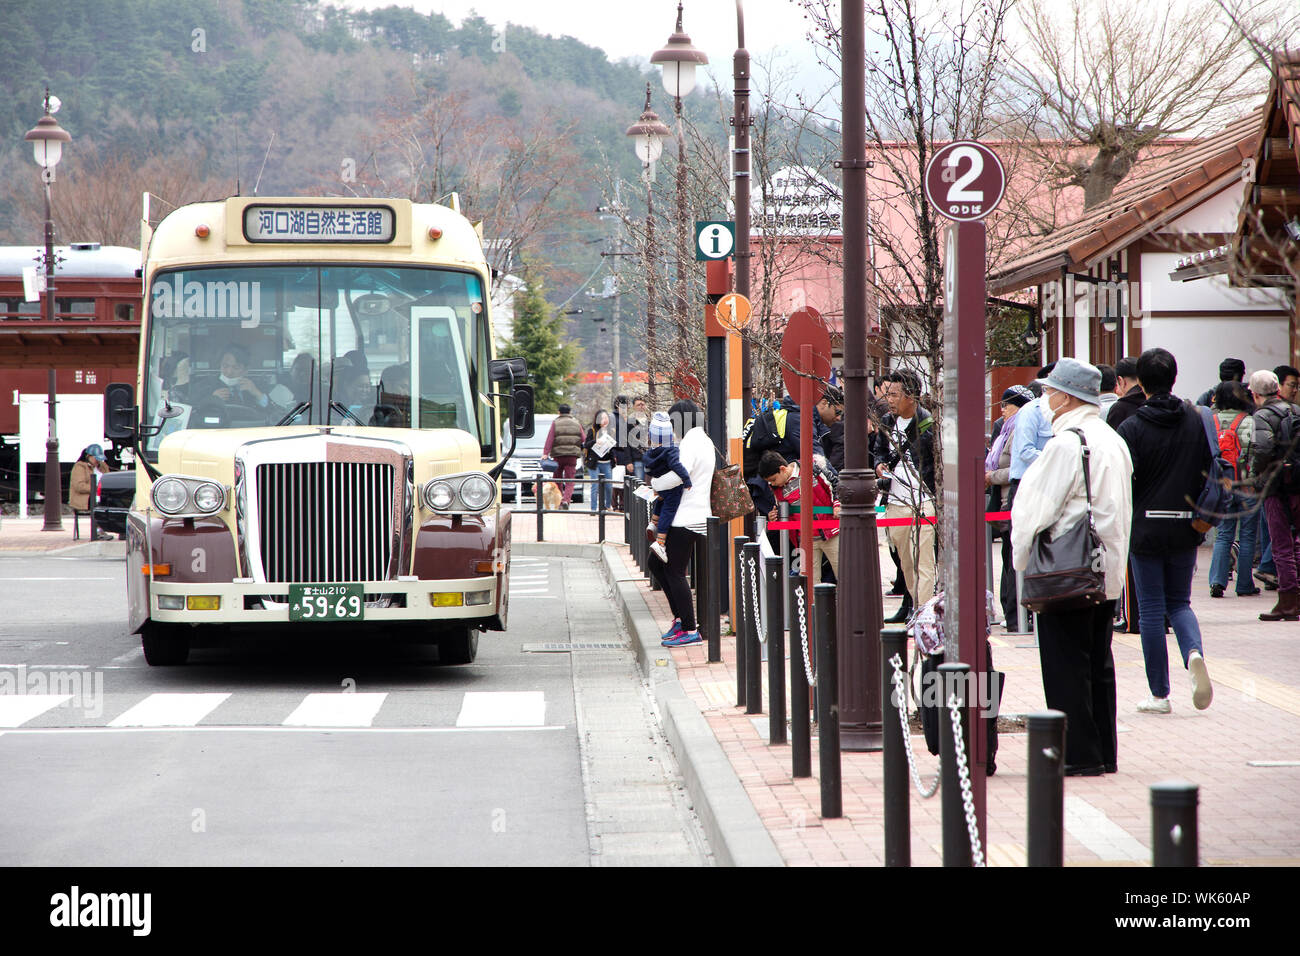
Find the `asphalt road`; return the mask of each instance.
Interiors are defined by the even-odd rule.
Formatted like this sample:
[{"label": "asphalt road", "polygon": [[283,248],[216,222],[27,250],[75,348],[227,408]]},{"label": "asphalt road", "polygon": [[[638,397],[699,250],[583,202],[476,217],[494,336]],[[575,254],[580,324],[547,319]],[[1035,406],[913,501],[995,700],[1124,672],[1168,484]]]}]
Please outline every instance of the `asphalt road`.
[{"label": "asphalt road", "polygon": [[[510,632],[482,635],[475,665],[439,667],[434,648],[376,643],[365,635],[292,627],[194,650],[185,667],[149,668],[127,626],[121,560],[0,555],[0,865],[606,865],[656,862],[698,864],[710,861],[674,768],[593,565],[576,559],[514,558]],[[536,642],[603,641],[613,646],[589,652],[539,653]],[[599,772],[610,755],[652,768],[639,779]]]}]

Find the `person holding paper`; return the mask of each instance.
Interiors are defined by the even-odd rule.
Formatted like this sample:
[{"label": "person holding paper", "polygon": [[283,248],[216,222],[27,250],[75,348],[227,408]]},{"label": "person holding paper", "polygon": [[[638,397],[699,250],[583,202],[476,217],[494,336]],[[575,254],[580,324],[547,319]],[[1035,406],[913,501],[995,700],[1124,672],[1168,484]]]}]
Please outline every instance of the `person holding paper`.
[{"label": "person holding paper", "polygon": [[606,479],[603,502],[598,505],[598,485],[594,484],[590,486],[590,510],[594,512],[600,507],[606,510],[610,509],[612,504],[612,478],[613,460],[616,442],[610,428],[610,416],[606,410],[601,409],[596,412],[583,444],[588,477],[594,481],[599,475]]}]

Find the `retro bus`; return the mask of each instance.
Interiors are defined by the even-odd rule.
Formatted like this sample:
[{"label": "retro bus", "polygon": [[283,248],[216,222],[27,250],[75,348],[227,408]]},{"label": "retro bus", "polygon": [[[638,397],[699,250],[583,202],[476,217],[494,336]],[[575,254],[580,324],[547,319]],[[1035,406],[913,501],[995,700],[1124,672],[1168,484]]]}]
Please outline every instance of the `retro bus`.
[{"label": "retro bus", "polygon": [[444,663],[470,663],[476,656],[479,632],[506,628],[511,531],[510,513],[499,506],[499,473],[518,438],[533,433],[532,395],[522,359],[494,359],[489,290],[490,274],[477,230],[455,208],[400,200],[236,197],[178,207],[144,235],[144,305],[137,382],[106,389],[106,432],[136,448],[137,490],[127,521],[127,587],[130,624],[150,665],[184,664],[195,641],[233,625],[278,625],[277,632],[312,638],[343,622],[436,643]]}]

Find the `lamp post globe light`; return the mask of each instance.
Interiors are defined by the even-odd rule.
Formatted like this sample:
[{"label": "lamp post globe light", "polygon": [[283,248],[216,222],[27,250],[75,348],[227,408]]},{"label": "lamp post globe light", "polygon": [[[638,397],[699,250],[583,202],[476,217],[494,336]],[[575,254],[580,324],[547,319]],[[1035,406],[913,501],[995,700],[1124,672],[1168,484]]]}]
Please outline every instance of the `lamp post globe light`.
[{"label": "lamp post globe light", "polygon": [[651,108],[651,86],[647,83],[645,108],[638,121],[626,129],[626,135],[632,138],[636,155],[642,162],[647,195],[646,246],[647,315],[646,322],[646,361],[649,405],[654,408],[656,399],[656,387],[654,369],[655,348],[656,286],[655,266],[656,260],[652,181],[654,165],[661,155],[664,141],[671,136],[671,132]]},{"label": "lamp post globe light", "polygon": [[[62,129],[52,115],[58,108],[58,100],[51,96],[47,87],[44,99],[45,114],[25,136],[25,140],[32,143],[35,160],[42,170],[45,210],[45,243],[44,260],[46,281],[45,298],[45,320],[52,325],[55,320],[54,249],[54,231],[51,207],[51,185],[55,179],[55,168],[61,159],[63,144],[71,141],[70,135]],[[49,418],[44,487],[44,531],[62,531],[62,486],[57,435],[56,396],[57,386],[55,368],[48,369],[47,397]]]},{"label": "lamp post globe light", "polygon": [[665,90],[674,97],[674,108],[677,121],[678,159],[676,174],[677,200],[677,290],[675,310],[680,335],[685,339],[687,324],[686,315],[687,305],[685,265],[686,261],[686,163],[685,136],[682,127],[682,97],[688,95],[694,87],[696,66],[709,63],[707,55],[692,46],[689,36],[683,31],[683,6],[679,2],[675,32],[670,36],[666,46],[652,54],[650,63],[660,65]]}]

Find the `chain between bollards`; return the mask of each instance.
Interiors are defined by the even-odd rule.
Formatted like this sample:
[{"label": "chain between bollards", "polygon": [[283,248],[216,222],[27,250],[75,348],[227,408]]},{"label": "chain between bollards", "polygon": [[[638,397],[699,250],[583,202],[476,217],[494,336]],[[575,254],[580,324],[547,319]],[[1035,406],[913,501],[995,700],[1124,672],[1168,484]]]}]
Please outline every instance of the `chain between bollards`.
[{"label": "chain between bollards", "polygon": [[780,556],[769,556],[764,559],[764,578],[767,600],[767,611],[764,622],[767,636],[769,700],[769,744],[786,744],[785,660],[782,562]]},{"label": "chain between bollards", "polygon": [[747,603],[745,642],[746,646],[745,687],[746,714],[761,714],[763,705],[761,684],[762,664],[762,650],[760,645],[761,611],[759,604],[759,558],[760,546],[757,542],[747,541],[742,549],[742,558],[745,563],[744,581],[746,590],[745,599]]},{"label": "chain between bollards", "polygon": [[747,619],[747,599],[745,595],[747,584],[745,579],[743,549],[745,543],[748,539],[743,536],[735,536],[732,541],[733,553],[733,566],[735,570],[735,590],[733,604],[732,624],[735,638],[736,678],[736,706],[746,705]]},{"label": "chain between bollards", "polygon": [[1064,783],[1066,715],[1060,711],[1051,710],[1027,715],[1028,736],[1027,861],[1029,867],[1061,867],[1064,862]]},{"label": "chain between bollards", "polygon": [[[809,687],[803,661],[794,645],[798,639],[797,620],[791,628],[791,651],[789,655],[791,712],[790,716],[791,732],[792,776],[796,778],[812,776],[811,765],[811,733],[809,707]],[[794,591],[799,594],[803,593],[807,583],[805,577],[799,576],[794,581]]]}]

